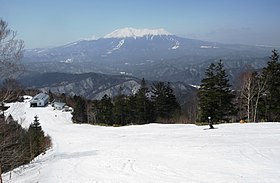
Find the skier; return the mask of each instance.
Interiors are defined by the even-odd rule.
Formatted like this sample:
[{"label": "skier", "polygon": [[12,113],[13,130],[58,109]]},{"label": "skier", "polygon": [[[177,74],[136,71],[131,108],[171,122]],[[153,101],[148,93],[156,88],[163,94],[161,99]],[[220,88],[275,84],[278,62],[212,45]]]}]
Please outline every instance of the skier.
[{"label": "skier", "polygon": [[210,127],[210,129],[214,129],[212,121],[210,115],[208,118],[208,123]]}]

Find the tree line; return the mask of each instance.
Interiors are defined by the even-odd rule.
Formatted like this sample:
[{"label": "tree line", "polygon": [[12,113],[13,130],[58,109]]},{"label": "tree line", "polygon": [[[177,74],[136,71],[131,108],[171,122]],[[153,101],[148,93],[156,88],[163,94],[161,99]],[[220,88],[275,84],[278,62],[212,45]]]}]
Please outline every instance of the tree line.
[{"label": "tree line", "polygon": [[205,76],[202,80],[196,96],[193,103],[189,104],[186,109],[193,109],[189,111],[184,111],[178,103],[171,87],[169,83],[160,82],[154,83],[151,87],[147,87],[145,79],[142,79],[140,88],[135,95],[127,96],[122,94],[120,88],[120,94],[112,98],[105,94],[101,100],[87,100],[79,96],[69,97],[64,94],[59,96],[74,109],[73,118],[73,123],[86,123],[95,124],[114,125],[119,126],[131,124],[144,124],[153,122],[170,123],[179,122],[179,117],[183,114],[190,114],[195,117],[189,117],[192,123],[204,123],[209,122],[209,117],[216,123],[245,121],[243,122],[273,121],[280,121],[280,70],[279,55],[277,50],[273,50],[266,67],[259,69],[255,69],[248,65],[237,78],[238,84],[233,87],[230,82],[222,60],[215,63],[211,63],[205,72]]},{"label": "tree line", "polygon": [[279,55],[277,50],[272,50],[272,54],[267,62],[267,66],[261,69],[257,70],[249,66],[241,73],[235,90],[234,91],[230,83],[222,61],[221,60],[217,63],[211,63],[209,67],[206,69],[205,76],[202,80],[198,93],[198,116],[197,121],[206,122],[210,119],[216,122],[234,122],[239,120],[248,122],[269,121],[280,121],[280,68]]},{"label": "tree line", "polygon": [[44,132],[41,127],[38,116],[35,116],[33,121],[30,125],[28,129],[24,129],[18,122],[13,119],[11,115],[6,118],[2,116],[0,119],[0,176],[4,171],[4,173],[13,169],[21,165],[27,164],[40,154],[45,152],[51,145],[51,140],[49,136],[46,136]]},{"label": "tree line", "polygon": [[153,122],[166,122],[180,115],[180,106],[176,99],[175,95],[173,94],[173,90],[170,85],[170,83],[161,82],[155,83],[150,87],[147,86],[144,77],[141,82],[140,89],[134,95],[128,96],[122,94],[121,89],[119,94],[112,98],[105,94],[101,100],[86,100],[79,96],[74,96],[71,100],[75,102],[72,105],[74,109],[73,116],[73,123],[85,123],[111,125],[121,126],[131,124],[145,124]]}]

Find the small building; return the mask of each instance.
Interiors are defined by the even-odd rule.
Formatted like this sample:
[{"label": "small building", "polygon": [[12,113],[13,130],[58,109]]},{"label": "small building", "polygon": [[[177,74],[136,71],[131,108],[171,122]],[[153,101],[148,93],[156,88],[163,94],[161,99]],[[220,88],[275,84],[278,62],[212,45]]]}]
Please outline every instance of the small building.
[{"label": "small building", "polygon": [[66,105],[64,107],[64,111],[67,112],[73,112],[73,109],[70,107]]},{"label": "small building", "polygon": [[61,110],[67,105],[65,103],[59,102],[54,102],[53,105],[54,109],[57,110]]},{"label": "small building", "polygon": [[43,107],[47,105],[49,100],[49,96],[45,93],[39,93],[30,100],[30,107]]}]

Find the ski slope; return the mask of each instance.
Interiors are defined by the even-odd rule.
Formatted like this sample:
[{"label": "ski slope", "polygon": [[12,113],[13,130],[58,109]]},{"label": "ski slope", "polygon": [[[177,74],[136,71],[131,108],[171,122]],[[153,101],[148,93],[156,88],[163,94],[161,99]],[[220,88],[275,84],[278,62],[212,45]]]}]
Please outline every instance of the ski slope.
[{"label": "ski slope", "polygon": [[280,183],[280,123],[240,124],[231,124],[217,125],[215,130],[203,130],[206,126],[185,125],[181,124],[171,125],[151,124],[139,126],[111,127],[106,127],[83,124],[71,124],[71,113],[53,110],[53,107],[37,108],[29,108],[29,102],[24,103],[13,103],[8,111],[26,128],[33,120],[35,115],[38,115],[44,131],[52,137],[53,148],[44,155],[40,155],[30,164],[12,171],[12,180],[9,179],[9,173],[2,175],[5,183],[122,183],[179,183],[194,182],[203,183],[210,182],[214,183],[225,182],[264,183]]}]

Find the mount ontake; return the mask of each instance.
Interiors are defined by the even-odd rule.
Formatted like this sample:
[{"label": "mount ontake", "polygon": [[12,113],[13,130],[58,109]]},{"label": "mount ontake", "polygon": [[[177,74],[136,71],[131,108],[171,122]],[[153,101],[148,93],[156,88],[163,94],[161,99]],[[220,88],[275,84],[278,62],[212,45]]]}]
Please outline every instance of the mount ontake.
[{"label": "mount ontake", "polygon": [[116,30],[108,34],[101,38],[94,40],[82,40],[57,47],[44,49],[34,49],[26,51],[24,61],[27,62],[53,62],[70,63],[81,62],[104,63],[118,63],[129,64],[133,63],[144,64],[147,62],[175,59],[186,56],[202,56],[215,57],[225,55],[237,55],[235,54],[243,55],[245,54],[250,55],[263,56],[263,53],[268,50],[262,47],[238,45],[230,45],[203,41],[179,37],[170,33],[163,29],[143,29],[125,28]]},{"label": "mount ontake", "polygon": [[25,61],[28,62],[66,62],[64,63],[75,62],[114,63],[140,63],[153,60],[155,61],[173,58],[182,56],[186,54],[191,54],[194,49],[209,48],[216,48],[215,45],[201,41],[183,38],[178,37],[169,33],[163,29],[156,29],[154,30],[144,29],[125,28],[116,30],[100,39],[94,40],[82,40],[58,47],[46,49],[35,49],[27,51],[25,55]]},{"label": "mount ontake", "polygon": [[187,84],[198,84],[203,76],[205,69],[210,63],[222,59],[225,65],[226,69],[230,70],[229,74],[232,79],[247,65],[249,64],[256,68],[263,67],[270,53],[273,48],[256,46],[231,44],[224,44],[185,38],[177,36],[163,29],[143,29],[126,28],[122,29],[118,29],[108,34],[101,38],[92,40],[90,39],[81,40],[61,46],[50,48],[41,48],[29,50],[25,52],[23,61],[29,73],[61,72],[68,73],[86,73],[91,72],[115,75],[122,74],[150,80],[159,80],[176,82],[178,81]]},{"label": "mount ontake", "polygon": [[131,28],[118,29],[110,33],[103,37],[106,38],[126,38],[133,37],[135,39],[140,37],[151,36],[165,36],[172,35],[172,34],[165,30],[161,28],[162,29],[137,29],[133,28],[129,27]]}]

